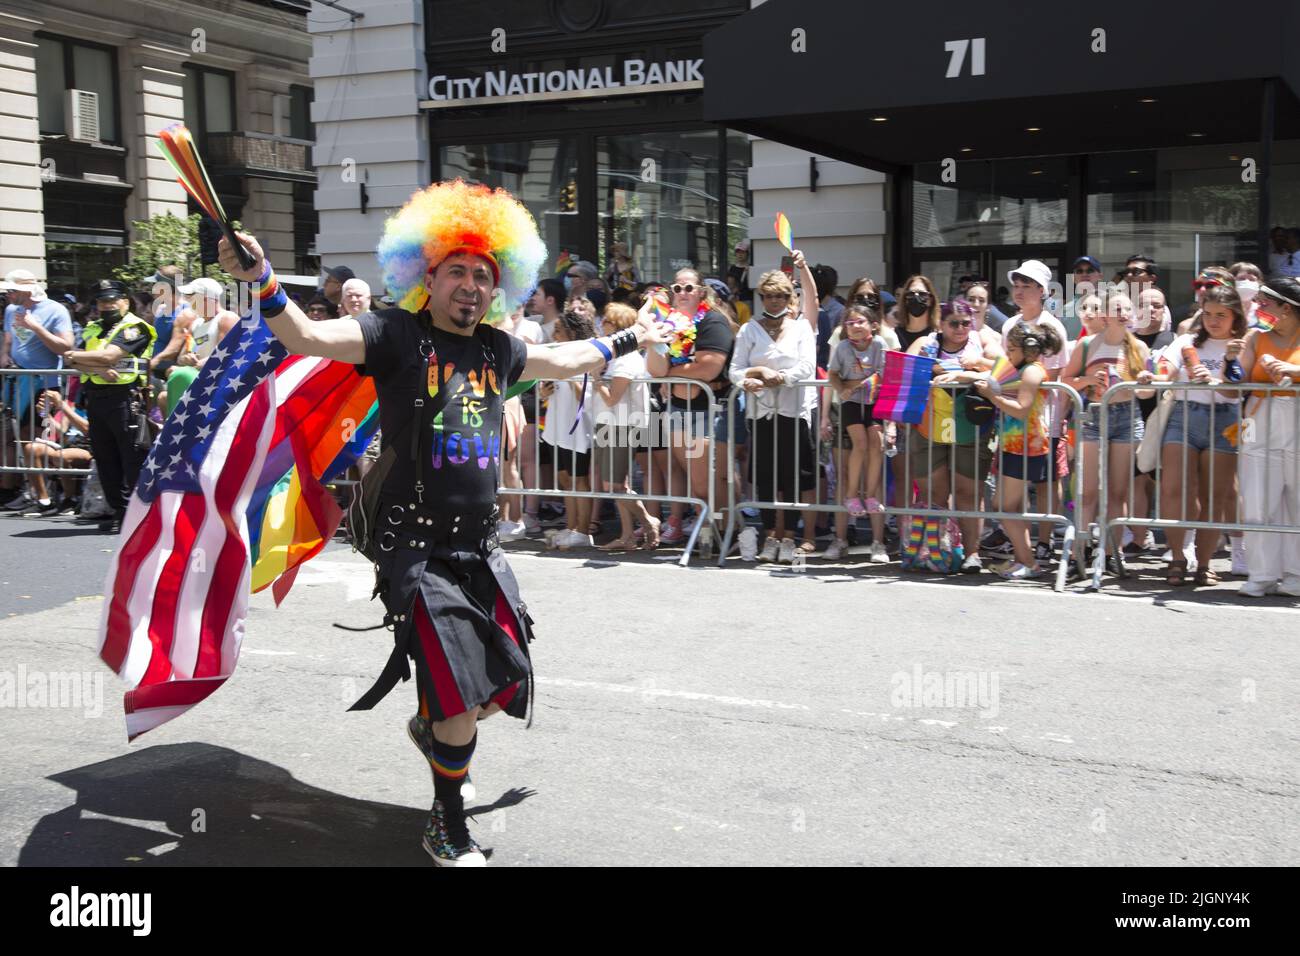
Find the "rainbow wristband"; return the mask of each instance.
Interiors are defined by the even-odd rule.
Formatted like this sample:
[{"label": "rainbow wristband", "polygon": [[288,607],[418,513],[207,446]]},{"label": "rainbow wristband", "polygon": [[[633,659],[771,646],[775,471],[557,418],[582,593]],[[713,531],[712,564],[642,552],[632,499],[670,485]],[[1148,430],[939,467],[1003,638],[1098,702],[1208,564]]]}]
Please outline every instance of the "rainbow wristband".
[{"label": "rainbow wristband", "polygon": [[260,312],[264,317],[274,317],[284,311],[288,303],[287,296],[280,286],[268,261],[261,275],[257,281]]}]

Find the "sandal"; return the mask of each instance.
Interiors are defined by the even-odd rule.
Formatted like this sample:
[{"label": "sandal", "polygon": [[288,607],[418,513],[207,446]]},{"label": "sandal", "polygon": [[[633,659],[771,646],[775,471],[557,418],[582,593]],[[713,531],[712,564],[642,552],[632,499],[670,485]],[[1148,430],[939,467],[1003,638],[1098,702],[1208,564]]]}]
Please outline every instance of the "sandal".
[{"label": "sandal", "polygon": [[630,551],[637,550],[638,546],[634,536],[617,538],[605,544],[597,546],[598,550],[609,552],[622,551]]},{"label": "sandal", "polygon": [[643,540],[642,547],[647,550],[653,550],[658,547],[660,540],[660,522],[653,519],[651,519],[643,525]]},{"label": "sandal", "polygon": [[1166,578],[1166,583],[1173,587],[1180,587],[1187,583],[1188,562],[1185,558],[1178,560],[1171,560],[1169,563]]},{"label": "sandal", "polygon": [[1212,586],[1220,582],[1220,578],[1211,568],[1203,566],[1198,568],[1194,576],[1194,586],[1199,587]]},{"label": "sandal", "polygon": [[813,542],[803,541],[795,548],[796,552],[800,552],[809,555],[817,552],[817,545]]}]

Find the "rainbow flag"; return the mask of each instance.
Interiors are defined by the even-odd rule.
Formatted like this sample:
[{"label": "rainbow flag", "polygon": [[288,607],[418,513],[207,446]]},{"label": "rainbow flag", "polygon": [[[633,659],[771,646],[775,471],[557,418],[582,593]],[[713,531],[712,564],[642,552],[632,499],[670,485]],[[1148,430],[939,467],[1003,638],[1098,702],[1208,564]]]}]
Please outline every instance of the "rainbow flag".
[{"label": "rainbow flag", "polygon": [[881,381],[882,377],[880,373],[876,373],[863,380],[861,387],[861,393],[863,397],[863,404],[869,407],[874,405],[878,402],[881,391]]},{"label": "rainbow flag", "polygon": [[792,228],[788,219],[783,212],[778,212],[775,222],[775,231],[778,241],[788,250],[793,252],[793,243]]},{"label": "rainbow flag", "polygon": [[324,359],[290,355],[275,370],[277,386],[290,392],[279,404],[271,442],[247,509],[252,567],[251,585],[254,593],[271,586],[278,606],[287,594],[302,563],[319,553],[337,528],[343,513],[324,484],[344,474],[364,453],[379,426],[378,404],[372,379],[359,375],[351,365]]},{"label": "rainbow flag", "polygon": [[885,366],[875,407],[875,413],[878,418],[917,425],[921,423],[927,404],[935,359],[890,350],[886,355]]}]

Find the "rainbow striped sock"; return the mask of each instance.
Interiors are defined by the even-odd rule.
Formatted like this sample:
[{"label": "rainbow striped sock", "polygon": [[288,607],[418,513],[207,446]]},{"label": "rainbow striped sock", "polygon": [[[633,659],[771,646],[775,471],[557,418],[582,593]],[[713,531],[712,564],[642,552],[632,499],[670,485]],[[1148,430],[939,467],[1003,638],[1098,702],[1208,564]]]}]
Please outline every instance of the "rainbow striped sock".
[{"label": "rainbow striped sock", "polygon": [[430,762],[434,776],[435,798],[445,806],[452,807],[462,807],[460,791],[462,783],[467,775],[476,745],[476,736],[466,745],[456,746],[441,742],[434,737]]}]

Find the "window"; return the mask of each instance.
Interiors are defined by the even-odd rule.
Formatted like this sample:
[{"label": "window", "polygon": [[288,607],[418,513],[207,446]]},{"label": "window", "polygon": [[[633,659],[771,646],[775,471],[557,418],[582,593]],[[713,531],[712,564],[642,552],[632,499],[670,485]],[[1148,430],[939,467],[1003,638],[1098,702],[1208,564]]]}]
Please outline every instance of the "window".
[{"label": "window", "polygon": [[202,147],[208,134],[234,132],[234,81],[232,73],[196,66],[184,66],[184,112],[185,124],[195,135]]},{"label": "window", "polygon": [[310,113],[312,100],[312,88],[300,86],[290,86],[290,138],[315,142],[314,124],[311,119]]},{"label": "window", "polygon": [[938,163],[919,164],[914,168],[913,195],[913,231],[915,247],[991,246],[1060,243],[1066,242],[1068,168],[1065,157],[962,162],[946,168]]},{"label": "window", "polygon": [[112,49],[38,34],[37,53],[38,113],[39,127],[42,134],[63,135],[67,133],[64,105],[65,94],[70,88],[97,93],[101,141],[109,143],[119,143],[115,54]]}]

